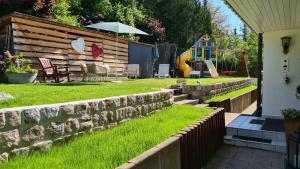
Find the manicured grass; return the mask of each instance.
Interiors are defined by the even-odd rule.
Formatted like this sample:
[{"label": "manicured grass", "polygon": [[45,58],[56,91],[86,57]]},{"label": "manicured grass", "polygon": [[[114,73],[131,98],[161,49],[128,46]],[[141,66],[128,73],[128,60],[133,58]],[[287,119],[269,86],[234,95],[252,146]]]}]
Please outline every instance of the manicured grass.
[{"label": "manicured grass", "polygon": [[0,169],[107,169],[112,169],[124,163],[156,145],[167,139],[172,135],[213,111],[212,109],[204,108],[197,108],[187,105],[174,105],[174,106],[164,109],[149,117],[129,121],[113,128],[77,138],[69,144],[62,146],[57,146],[48,152],[40,153],[34,153],[28,157],[18,157],[13,159],[9,162],[4,164],[0,164]]},{"label": "manicured grass", "polygon": [[[67,83],[55,84],[51,83],[45,84],[36,84],[14,85],[4,84],[0,85],[0,92],[8,92],[16,98],[4,101],[0,101],[0,108],[16,107],[21,106],[26,106],[44,104],[58,103],[72,101],[101,98],[129,94],[157,91],[163,88],[167,88],[176,83],[177,79],[142,79],[144,80],[126,81],[121,83],[101,82],[81,82]],[[197,80],[203,85],[233,81],[244,79],[244,78],[221,77],[217,79],[208,78],[200,79],[188,79],[187,82],[189,84],[197,84]]]},{"label": "manicured grass", "polygon": [[207,103],[212,102],[222,101],[223,100],[236,97],[240,95],[248,92],[254,89],[256,89],[256,86],[252,85],[253,86],[250,86],[234,91],[227,93],[226,94],[214,97],[208,100],[206,100]]}]

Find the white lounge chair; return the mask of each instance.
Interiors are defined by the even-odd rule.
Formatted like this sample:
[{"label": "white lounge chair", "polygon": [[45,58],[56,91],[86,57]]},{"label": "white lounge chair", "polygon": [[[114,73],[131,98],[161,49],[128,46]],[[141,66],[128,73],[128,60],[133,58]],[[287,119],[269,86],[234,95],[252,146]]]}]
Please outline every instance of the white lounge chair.
[{"label": "white lounge chair", "polygon": [[169,78],[170,77],[169,72],[170,65],[168,64],[159,64],[159,69],[157,74],[155,74],[155,77],[158,78]]},{"label": "white lounge chair", "polygon": [[127,68],[124,73],[125,76],[130,77],[132,76],[133,77],[136,79],[137,78],[140,76],[140,71],[139,64],[129,64],[128,63]]}]

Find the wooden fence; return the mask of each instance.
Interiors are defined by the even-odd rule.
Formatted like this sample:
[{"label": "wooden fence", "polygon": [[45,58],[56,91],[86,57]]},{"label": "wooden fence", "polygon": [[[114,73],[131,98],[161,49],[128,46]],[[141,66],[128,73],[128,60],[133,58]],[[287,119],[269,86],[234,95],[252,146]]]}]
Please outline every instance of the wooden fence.
[{"label": "wooden fence", "polygon": [[211,107],[220,107],[224,108],[225,112],[237,113],[241,113],[243,111],[248,107],[254,102],[257,100],[257,89],[251,91],[241,95],[234,98],[226,99],[221,101],[215,102],[210,102],[209,105]]},{"label": "wooden fence", "polygon": [[181,131],[172,137],[137,157],[124,164],[116,169],[141,169],[145,168],[150,169],[154,169],[158,168],[163,169],[198,169],[203,168],[210,158],[217,150],[223,143],[223,138],[225,135],[225,118],[224,109],[220,108],[213,113],[191,125]]},{"label": "wooden fence", "polygon": [[178,136],[180,137],[181,155],[181,169],[195,169],[202,168],[207,163],[210,158],[223,143],[223,138],[226,132],[225,129],[225,118],[224,109],[219,109],[207,117],[190,126],[182,131]]},{"label": "wooden fence", "polygon": [[[10,16],[10,25],[12,29],[13,43],[12,49],[17,53],[21,53],[27,58],[31,59],[34,65],[38,66],[38,57],[48,58],[58,65],[67,65],[70,67],[70,71],[76,74],[80,72],[80,63],[86,63],[93,62],[97,64],[108,64],[113,72],[122,72],[128,63],[128,40],[121,38],[117,40],[116,36],[111,35],[88,29],[71,26],[47,20],[18,13],[16,13]],[[85,49],[83,54],[80,54],[73,49],[70,42],[79,38],[83,38],[85,42]],[[103,48],[104,53],[102,57],[94,58],[92,54],[92,44],[95,44],[99,47]]]}]

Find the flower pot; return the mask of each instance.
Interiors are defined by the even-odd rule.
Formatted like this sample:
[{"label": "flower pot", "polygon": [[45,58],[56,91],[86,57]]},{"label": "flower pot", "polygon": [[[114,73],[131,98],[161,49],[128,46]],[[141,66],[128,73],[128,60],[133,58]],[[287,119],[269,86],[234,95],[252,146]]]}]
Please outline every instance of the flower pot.
[{"label": "flower pot", "polygon": [[35,82],[37,75],[37,73],[21,72],[23,73],[7,72],[5,74],[7,78],[8,82],[9,83],[18,84],[31,83]]},{"label": "flower pot", "polygon": [[286,139],[287,141],[290,134],[291,134],[296,130],[297,130],[300,125],[300,119],[298,118],[296,119],[284,119],[284,125],[285,131]]}]

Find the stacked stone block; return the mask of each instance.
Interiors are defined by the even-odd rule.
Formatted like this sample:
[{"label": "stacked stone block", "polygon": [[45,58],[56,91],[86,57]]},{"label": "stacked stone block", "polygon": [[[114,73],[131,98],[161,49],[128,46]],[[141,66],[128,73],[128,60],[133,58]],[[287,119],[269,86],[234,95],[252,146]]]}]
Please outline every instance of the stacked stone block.
[{"label": "stacked stone block", "polygon": [[246,79],[248,80],[242,80],[233,82],[229,82],[211,85],[204,86],[198,85],[188,85],[183,88],[183,93],[189,94],[189,98],[190,97],[193,99],[200,99],[200,101],[203,101],[212,97],[224,94],[230,92],[234,90],[237,90],[250,85],[254,83],[253,82],[251,79]]},{"label": "stacked stone block", "polygon": [[66,103],[15,108],[4,109],[0,109],[0,161],[7,161],[9,157],[17,155],[26,155],[32,151],[43,150],[49,150],[53,144],[59,144],[64,143],[77,136],[88,132],[92,132],[110,127],[134,118],[138,118],[150,115],[158,110],[173,104],[173,90],[161,90],[163,91],[148,93],[131,95],[106,98],[102,99],[90,100]]}]

